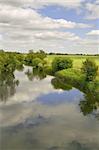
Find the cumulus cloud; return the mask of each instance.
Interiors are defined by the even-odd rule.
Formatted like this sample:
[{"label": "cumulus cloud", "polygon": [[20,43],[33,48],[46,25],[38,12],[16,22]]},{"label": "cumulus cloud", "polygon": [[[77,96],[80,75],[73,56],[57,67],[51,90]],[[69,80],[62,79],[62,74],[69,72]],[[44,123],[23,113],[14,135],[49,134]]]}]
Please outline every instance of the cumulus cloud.
[{"label": "cumulus cloud", "polygon": [[65,40],[63,39],[67,40],[71,40],[72,41],[80,39],[79,38],[79,37],[72,33],[68,32],[63,32],[53,31],[55,32],[49,31],[51,32],[48,31],[46,32],[40,32],[35,34],[34,37],[38,39],[49,40]]},{"label": "cumulus cloud", "polygon": [[79,7],[82,5],[80,4],[86,0],[60,0],[62,1],[56,0],[15,0],[17,1],[9,0],[5,1],[7,0],[0,0],[0,3],[3,5],[7,4],[8,5],[21,7],[25,7],[26,9],[26,7],[37,8],[44,7],[50,5],[57,5],[62,6],[67,8],[68,7],[72,8]]},{"label": "cumulus cloud", "polygon": [[[79,23],[75,21],[75,22],[63,19],[62,18],[58,19],[54,19],[46,16],[46,17],[41,15],[37,10],[40,8],[45,7],[51,5],[57,5],[62,6],[66,8],[75,9],[81,7],[82,7],[82,3],[86,0],[72,0],[68,1],[64,0],[58,1],[60,0],[14,0],[16,1],[10,0],[0,0],[0,48],[7,49],[25,50],[32,49],[49,49],[49,51],[57,51],[57,46],[59,50],[61,50],[73,53],[74,52],[80,52],[79,48],[85,47],[83,46],[88,45],[86,42],[79,42],[84,40],[83,39],[77,35],[72,32],[68,31],[67,33],[67,28],[68,30],[92,28],[94,27],[92,25],[79,22]],[[90,53],[91,46],[90,48],[90,44],[89,44],[88,48]],[[94,50],[96,51],[97,49],[96,44]],[[95,42],[90,41],[93,43]],[[85,40],[88,41],[88,39]]]},{"label": "cumulus cloud", "polygon": [[86,28],[91,27],[90,25],[82,23],[78,23],[69,21],[62,19],[53,19],[48,17],[44,17],[42,16],[34,10],[29,8],[26,9],[9,6],[4,6],[3,8],[1,4],[0,6],[0,23],[4,24],[5,25],[14,25],[14,26],[19,28],[20,27],[34,30],[43,29],[50,29],[67,28]]},{"label": "cumulus cloud", "polygon": [[92,36],[99,36],[99,30],[93,30],[89,32],[88,31],[87,35]]}]

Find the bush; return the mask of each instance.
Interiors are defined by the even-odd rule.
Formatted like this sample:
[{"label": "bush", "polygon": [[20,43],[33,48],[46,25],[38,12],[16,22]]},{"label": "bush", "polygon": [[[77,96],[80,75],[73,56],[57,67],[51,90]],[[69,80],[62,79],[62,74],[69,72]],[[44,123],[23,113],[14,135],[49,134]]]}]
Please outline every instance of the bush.
[{"label": "bush", "polygon": [[81,68],[83,73],[85,73],[86,79],[86,81],[93,81],[95,78],[97,74],[98,68],[98,67],[95,62],[89,59],[86,59],[85,63],[84,61],[83,64],[82,68]]},{"label": "bush", "polygon": [[72,68],[72,60],[68,58],[60,57],[58,57],[54,59],[52,63],[52,68],[54,72],[56,72],[60,70],[71,68]]},{"label": "bush", "polygon": [[42,68],[43,64],[43,62],[40,58],[36,58],[32,60],[32,66],[36,68],[37,68],[41,66]]},{"label": "bush", "polygon": [[83,74],[78,70],[70,68],[71,69],[67,69],[59,71],[55,74],[55,76],[63,80],[63,82],[65,82],[69,84],[74,85],[74,86],[79,85],[83,86],[84,83],[85,85],[85,78],[84,74]]},{"label": "bush", "polygon": [[[33,66],[33,63],[34,59],[39,59],[40,59],[44,61],[45,57],[46,57],[46,53],[45,52],[41,50],[37,52],[33,52],[31,49],[30,52],[25,56],[24,60],[24,64],[28,66]],[[37,62],[39,60],[35,61]]]},{"label": "bush", "polygon": [[45,66],[44,69],[47,75],[52,75],[53,77],[54,74],[52,68],[52,66]]}]

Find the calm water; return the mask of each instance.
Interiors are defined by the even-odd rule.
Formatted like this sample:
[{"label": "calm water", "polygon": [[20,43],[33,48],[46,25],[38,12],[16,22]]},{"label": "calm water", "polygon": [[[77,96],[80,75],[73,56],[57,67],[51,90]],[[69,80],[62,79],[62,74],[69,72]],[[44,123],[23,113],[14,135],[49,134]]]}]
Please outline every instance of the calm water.
[{"label": "calm water", "polygon": [[84,93],[80,92],[79,90],[69,86],[67,86],[68,88],[64,90],[57,88],[55,90],[55,86],[51,84],[54,77],[44,75],[44,73],[39,75],[35,74],[34,76],[31,72],[31,68],[26,67],[23,72],[15,71],[15,79],[12,75],[9,86],[5,86],[0,87],[0,145],[0,149],[3,150],[99,150],[99,120],[96,114],[98,110],[86,116],[85,117],[81,111],[79,104],[85,97]]}]

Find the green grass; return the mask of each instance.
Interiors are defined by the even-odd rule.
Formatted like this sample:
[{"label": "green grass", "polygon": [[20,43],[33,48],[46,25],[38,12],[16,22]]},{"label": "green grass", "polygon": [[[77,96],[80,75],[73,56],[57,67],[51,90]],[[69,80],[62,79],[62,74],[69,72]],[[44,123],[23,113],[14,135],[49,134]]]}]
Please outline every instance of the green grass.
[{"label": "green grass", "polygon": [[69,68],[70,69],[66,69],[56,72],[56,75],[55,73],[56,78],[58,78],[62,83],[66,83],[71,85],[76,88],[84,92],[85,93],[90,93],[88,92],[94,93],[95,97],[99,100],[99,79],[98,81],[96,80],[88,82],[85,80],[85,76],[86,75],[82,74],[82,72],[75,69]]},{"label": "green grass", "polygon": [[55,57],[68,57],[66,58],[70,57],[73,61],[74,66],[73,64],[74,68],[81,68],[81,66],[82,62],[86,60],[86,58],[90,58],[94,60],[97,64],[99,67],[99,56],[83,56],[79,55],[81,56],[75,55],[48,55],[46,59],[50,65],[51,61],[52,62]]},{"label": "green grass", "polygon": [[56,74],[61,75],[59,76],[67,77],[67,79],[71,78],[69,79],[73,78],[73,80],[81,80],[82,77],[84,79],[85,78],[84,74],[83,74],[79,71],[75,69],[69,68],[70,69],[65,69],[57,72]]},{"label": "green grass", "polygon": [[[96,62],[96,63],[98,66],[99,67],[99,56],[89,56],[75,55],[48,55],[46,59],[48,65],[50,66],[52,62],[55,57],[67,57],[68,59],[68,57],[72,59],[73,61],[73,67],[74,69],[78,69],[79,70],[81,68],[82,64],[86,59],[87,58],[89,58]],[[98,70],[98,74],[96,78],[99,82],[99,69]]]},{"label": "green grass", "polygon": [[[86,56],[70,55],[48,55],[46,59],[49,70],[51,70],[51,64],[54,58],[57,57],[65,57],[69,58],[68,57],[72,59],[73,61],[73,68],[66,69],[59,71],[54,74],[55,76],[55,77],[60,81],[59,86],[61,82],[63,84],[61,84],[62,86],[60,87],[64,87],[63,86],[64,83],[69,84],[85,93],[92,93],[92,99],[99,100],[99,56]],[[96,79],[94,81],[88,82],[85,80],[85,76],[81,71],[82,63],[88,58],[89,58],[94,61],[95,61],[98,67],[98,73]]]}]

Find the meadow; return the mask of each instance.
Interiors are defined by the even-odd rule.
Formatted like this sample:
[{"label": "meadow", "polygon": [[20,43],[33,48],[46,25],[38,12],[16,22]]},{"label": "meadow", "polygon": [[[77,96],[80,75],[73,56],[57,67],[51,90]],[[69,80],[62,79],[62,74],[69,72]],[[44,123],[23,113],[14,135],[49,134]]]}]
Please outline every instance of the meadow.
[{"label": "meadow", "polygon": [[[55,57],[62,57],[71,58],[73,61],[73,68],[76,69],[80,69],[82,65],[83,62],[88,58],[89,58],[94,61],[95,61],[98,67],[99,68],[99,56],[93,56],[95,55],[89,56],[84,55],[86,56],[83,55],[47,55],[47,56],[46,60],[49,66],[50,66]],[[99,69],[98,70],[98,74],[96,78],[98,81],[99,79]]]}]

